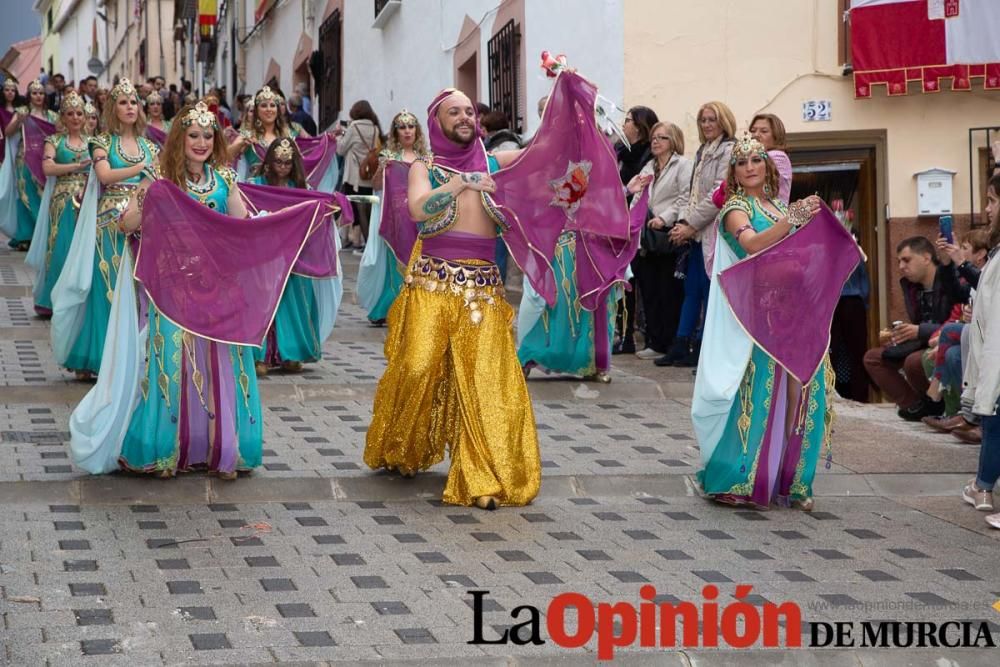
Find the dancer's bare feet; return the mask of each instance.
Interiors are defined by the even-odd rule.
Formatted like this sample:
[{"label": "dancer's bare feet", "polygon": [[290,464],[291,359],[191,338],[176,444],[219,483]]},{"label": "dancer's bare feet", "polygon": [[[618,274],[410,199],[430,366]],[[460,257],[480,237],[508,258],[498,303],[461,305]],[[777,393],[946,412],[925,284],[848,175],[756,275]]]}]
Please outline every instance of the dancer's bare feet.
[{"label": "dancer's bare feet", "polygon": [[480,496],[474,500],[476,507],[489,511],[493,511],[498,508],[499,504],[496,498],[492,496]]}]

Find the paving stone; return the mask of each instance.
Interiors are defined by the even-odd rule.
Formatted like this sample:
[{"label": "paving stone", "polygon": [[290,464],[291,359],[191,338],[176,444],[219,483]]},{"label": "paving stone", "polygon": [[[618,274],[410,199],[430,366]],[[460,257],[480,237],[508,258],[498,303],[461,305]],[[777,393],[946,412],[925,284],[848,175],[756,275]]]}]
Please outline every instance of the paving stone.
[{"label": "paving stone", "polygon": [[294,635],[301,646],[306,647],[329,647],[336,646],[336,643],[327,631],[294,631]]},{"label": "paving stone", "polygon": [[211,650],[230,649],[232,647],[225,633],[198,633],[189,635],[190,642],[195,650]]},{"label": "paving stone", "polygon": [[81,626],[102,625],[114,625],[114,620],[112,610],[108,609],[75,609],[73,612],[75,616],[77,625]]}]

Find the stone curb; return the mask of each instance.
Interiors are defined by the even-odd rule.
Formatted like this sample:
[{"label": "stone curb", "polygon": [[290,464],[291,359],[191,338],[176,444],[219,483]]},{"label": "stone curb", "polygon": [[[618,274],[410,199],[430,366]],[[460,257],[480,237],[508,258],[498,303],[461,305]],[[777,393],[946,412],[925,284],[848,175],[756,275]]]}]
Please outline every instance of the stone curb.
[{"label": "stone curb", "polygon": [[[135,504],[180,504],[333,501],[353,502],[367,500],[394,502],[433,500],[439,498],[445,482],[443,473],[425,473],[411,480],[388,474],[332,478],[302,477],[250,477],[231,482],[197,474],[166,480],[120,475],[84,477],[67,481],[30,481],[0,482],[0,504],[62,503],[95,506]],[[698,495],[689,474],[656,474],[652,475],[548,475],[543,477],[539,500],[581,497],[689,497]],[[817,497],[836,497],[955,496],[968,476],[964,474],[827,474],[822,476]]]}]

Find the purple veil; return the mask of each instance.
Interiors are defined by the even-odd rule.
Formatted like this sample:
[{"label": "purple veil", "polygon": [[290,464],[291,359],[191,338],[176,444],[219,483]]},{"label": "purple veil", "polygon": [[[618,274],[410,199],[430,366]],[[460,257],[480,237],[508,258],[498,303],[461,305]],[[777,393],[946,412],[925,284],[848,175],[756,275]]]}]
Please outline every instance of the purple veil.
[{"label": "purple veil", "polygon": [[33,116],[29,115],[22,125],[25,164],[39,187],[44,187],[46,179],[42,166],[45,138],[56,132],[56,126],[52,123]]},{"label": "purple veil", "polygon": [[135,276],[160,312],[181,327],[202,337],[225,343],[258,346],[264,338],[273,318],[290,272],[320,278],[336,275],[336,263],[329,198],[304,199],[273,214],[250,219],[239,219],[217,213],[199,203],[168,181],[160,179],[150,187],[143,206],[142,232],[136,261]]},{"label": "purple veil", "polygon": [[756,344],[801,383],[808,383],[822,362],[829,346],[832,317],[843,286],[864,255],[853,238],[825,205],[817,217],[808,224],[760,253],[743,259],[718,274],[719,284],[737,321]]}]

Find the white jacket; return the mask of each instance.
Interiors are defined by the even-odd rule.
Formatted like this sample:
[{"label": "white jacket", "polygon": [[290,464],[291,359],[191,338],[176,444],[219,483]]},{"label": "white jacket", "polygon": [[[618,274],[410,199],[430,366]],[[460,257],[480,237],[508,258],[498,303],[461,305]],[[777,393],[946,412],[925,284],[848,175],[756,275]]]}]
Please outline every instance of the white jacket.
[{"label": "white jacket", "polygon": [[964,390],[962,397],[963,404],[972,406],[973,414],[991,416],[997,414],[997,403],[1000,398],[1000,258],[996,257],[998,248],[994,248],[988,261],[980,276],[976,291],[976,296],[969,336],[970,349],[967,363],[963,373]]}]

